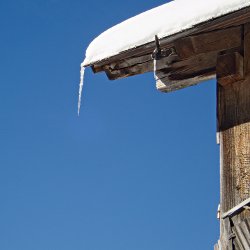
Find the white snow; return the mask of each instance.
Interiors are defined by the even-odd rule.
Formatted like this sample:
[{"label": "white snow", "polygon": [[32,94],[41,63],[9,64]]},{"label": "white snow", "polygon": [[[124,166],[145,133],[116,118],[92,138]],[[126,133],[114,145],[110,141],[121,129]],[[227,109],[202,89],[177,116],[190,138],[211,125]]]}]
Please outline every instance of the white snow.
[{"label": "white snow", "polygon": [[86,52],[86,57],[81,66],[87,66],[99,61],[118,54],[123,51],[154,41],[155,34],[160,38],[172,35],[187,29],[191,28],[195,25],[212,19],[241,9],[250,5],[250,0],[175,0],[145,12],[127,20],[107,30],[91,42]]}]

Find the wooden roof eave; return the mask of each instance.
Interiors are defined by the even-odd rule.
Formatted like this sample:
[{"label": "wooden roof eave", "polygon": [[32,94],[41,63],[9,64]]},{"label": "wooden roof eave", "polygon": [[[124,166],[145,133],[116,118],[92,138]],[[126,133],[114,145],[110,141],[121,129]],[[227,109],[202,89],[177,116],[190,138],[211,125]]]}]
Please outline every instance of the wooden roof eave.
[{"label": "wooden roof eave", "polygon": [[[215,71],[217,55],[226,51],[233,51],[241,53],[242,43],[242,25],[246,23],[250,22],[250,6],[243,9],[209,21],[198,25],[193,28],[165,38],[160,39],[161,48],[165,50],[173,48],[176,53],[172,59],[167,58],[163,58],[157,62],[157,88],[163,92],[167,92],[192,85],[204,80],[215,77]],[[91,64],[92,70],[96,73],[104,71],[107,75],[109,79],[113,80],[126,77],[153,71],[153,61],[151,55],[155,48],[155,43],[153,42],[122,52],[119,54],[98,62]]]}]

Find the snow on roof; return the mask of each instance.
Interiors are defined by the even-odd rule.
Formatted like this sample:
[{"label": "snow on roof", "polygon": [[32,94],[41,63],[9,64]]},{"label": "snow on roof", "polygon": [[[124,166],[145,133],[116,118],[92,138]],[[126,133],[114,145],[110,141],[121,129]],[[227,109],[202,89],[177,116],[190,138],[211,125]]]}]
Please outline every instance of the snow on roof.
[{"label": "snow on roof", "polygon": [[175,0],[145,12],[127,20],[109,29],[101,34],[91,42],[86,52],[86,57],[81,67],[91,65],[97,62],[118,54],[122,52],[142,45],[154,41],[155,34],[160,38],[169,36],[191,28],[196,25],[224,15],[241,9],[250,6],[250,0]]}]

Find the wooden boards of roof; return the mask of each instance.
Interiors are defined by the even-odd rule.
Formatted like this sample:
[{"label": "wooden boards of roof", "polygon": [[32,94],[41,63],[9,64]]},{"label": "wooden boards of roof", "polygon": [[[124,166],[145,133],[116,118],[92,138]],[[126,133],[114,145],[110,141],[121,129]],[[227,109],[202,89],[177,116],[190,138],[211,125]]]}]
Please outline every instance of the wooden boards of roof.
[{"label": "wooden boards of roof", "polygon": [[[164,73],[164,69],[157,69],[156,76],[157,76],[156,83],[157,88],[163,92],[168,92],[193,85],[205,80],[207,80],[215,77],[217,61],[217,55],[226,51],[241,51],[241,41],[242,27],[240,26],[204,33],[198,35],[190,36],[178,40],[173,44],[180,61],[175,63],[171,69]],[[182,66],[177,67],[175,66],[182,61]]]}]

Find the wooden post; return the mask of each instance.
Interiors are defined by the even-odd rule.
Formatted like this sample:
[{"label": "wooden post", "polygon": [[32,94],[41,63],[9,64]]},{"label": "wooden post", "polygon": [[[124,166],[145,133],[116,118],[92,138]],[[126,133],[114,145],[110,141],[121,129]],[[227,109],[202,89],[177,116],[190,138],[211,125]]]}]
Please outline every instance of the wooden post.
[{"label": "wooden post", "polygon": [[221,177],[221,197],[220,202],[221,226],[220,249],[225,250],[250,249],[250,213],[246,206],[243,207],[237,211],[233,215],[222,218],[224,214],[241,203],[250,198],[250,24],[242,26],[242,54],[231,52],[223,55],[219,55],[216,69],[217,75],[217,112],[219,139],[220,143]]}]

